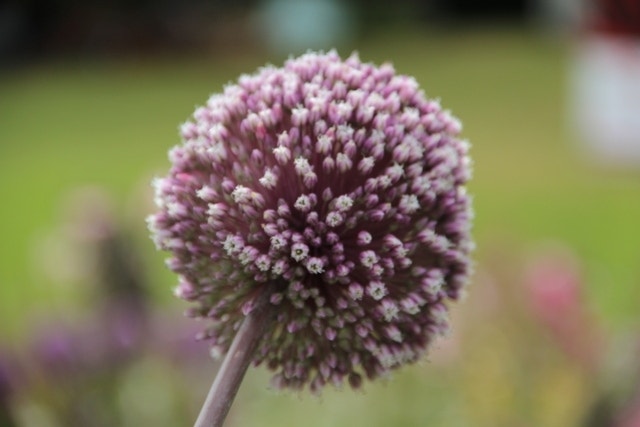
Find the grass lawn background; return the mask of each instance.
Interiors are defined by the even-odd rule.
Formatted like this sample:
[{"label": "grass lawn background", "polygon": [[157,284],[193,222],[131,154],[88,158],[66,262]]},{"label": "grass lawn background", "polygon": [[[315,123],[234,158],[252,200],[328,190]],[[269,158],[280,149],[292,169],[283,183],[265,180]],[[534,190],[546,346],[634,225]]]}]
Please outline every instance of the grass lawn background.
[{"label": "grass lawn background", "polygon": [[[478,266],[482,267],[486,248],[502,241],[513,243],[513,251],[525,251],[544,239],[559,239],[572,247],[584,262],[588,297],[607,324],[620,330],[633,324],[640,301],[640,173],[636,170],[620,170],[596,165],[581,154],[580,146],[567,131],[567,84],[572,48],[569,42],[521,31],[493,30],[452,34],[402,33],[376,36],[357,47],[363,60],[377,62],[392,61],[399,72],[414,75],[429,97],[442,97],[442,103],[464,121],[464,136],[472,141],[475,172],[470,189],[475,199]],[[284,59],[255,54],[220,57],[129,60],[65,60],[8,70],[0,74],[0,294],[0,337],[16,342],[35,315],[48,311],[82,310],[82,289],[53,286],[37,270],[33,256],[35,242],[60,220],[62,198],[77,186],[98,185],[112,193],[122,211],[139,220],[137,234],[154,270],[155,298],[179,316],[185,305],[173,303],[170,291],[174,278],[163,270],[162,257],[147,240],[142,208],[131,210],[132,198],[141,198],[140,187],[156,173],[161,174],[169,167],[165,152],[178,141],[177,128],[211,94],[243,72],[250,72],[267,61],[278,64]],[[412,394],[430,392],[435,403],[443,400],[434,420],[447,420],[448,425],[465,425],[454,400],[438,397],[447,380],[420,388],[410,374],[404,374],[398,405]],[[376,420],[377,425],[415,425],[410,407],[404,415],[399,408]],[[344,414],[336,416],[348,426],[375,425],[357,421],[341,403],[344,393],[325,406]],[[264,401],[257,400],[250,415],[238,416],[246,422],[271,412]],[[289,414],[291,419],[305,420],[304,408]],[[263,390],[243,390],[245,401]],[[330,425],[320,415],[312,425]],[[270,403],[281,409],[297,402]],[[484,290],[479,286],[472,287],[470,298]],[[372,389],[370,397],[382,392]]]}]

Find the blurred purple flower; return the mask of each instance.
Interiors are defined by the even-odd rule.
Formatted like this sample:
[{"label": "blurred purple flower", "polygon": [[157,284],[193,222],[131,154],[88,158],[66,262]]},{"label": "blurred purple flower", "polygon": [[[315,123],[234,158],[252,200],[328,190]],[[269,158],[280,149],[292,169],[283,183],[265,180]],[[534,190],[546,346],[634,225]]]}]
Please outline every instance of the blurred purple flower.
[{"label": "blurred purple flower", "polygon": [[212,96],[181,129],[183,144],[170,150],[171,170],[167,177],[154,180],[159,211],[147,219],[156,247],[173,253],[166,264],[180,276],[175,295],[198,304],[189,315],[209,318],[212,324],[201,336],[211,341],[214,351],[225,352],[244,317],[253,310],[258,295],[266,292],[278,316],[261,339],[254,361],[275,371],[275,386],[318,390],[329,382],[339,386],[346,377],[353,388],[360,386],[363,374],[372,379],[421,356],[435,337],[448,330],[446,301],[458,299],[469,275],[472,244],[470,236],[471,208],[465,185],[470,176],[468,143],[457,138],[462,124],[435,101],[426,98],[413,78],[396,74],[392,66],[364,64],[354,55],[344,61],[333,51],[326,54],[309,53],[286,62],[283,68],[268,66],[226,87],[223,94]]},{"label": "blurred purple flower", "polygon": [[21,371],[13,358],[4,351],[0,351],[0,426],[5,427],[12,427],[17,425],[12,412],[12,400],[18,389],[23,384],[17,384],[22,381]]},{"label": "blurred purple flower", "polygon": [[33,352],[36,358],[36,364],[42,367],[46,375],[55,378],[65,377],[69,379],[87,377],[120,369],[133,359],[143,347],[149,333],[149,310],[146,291],[146,281],[140,263],[135,263],[138,254],[131,250],[129,238],[105,207],[106,199],[99,193],[92,191],[80,193],[81,197],[75,197],[77,215],[82,214],[74,230],[85,239],[85,251],[94,254],[94,269],[91,279],[97,283],[94,296],[99,303],[93,308],[93,315],[76,324],[70,325],[63,322],[49,322],[47,327],[41,331],[33,344]]},{"label": "blurred purple flower", "polygon": [[584,293],[583,279],[579,261],[571,250],[562,246],[554,246],[533,257],[525,274],[525,282],[529,306],[534,317],[548,332],[562,350],[573,360],[589,371],[595,371],[599,369],[606,347],[600,325],[589,308]]}]

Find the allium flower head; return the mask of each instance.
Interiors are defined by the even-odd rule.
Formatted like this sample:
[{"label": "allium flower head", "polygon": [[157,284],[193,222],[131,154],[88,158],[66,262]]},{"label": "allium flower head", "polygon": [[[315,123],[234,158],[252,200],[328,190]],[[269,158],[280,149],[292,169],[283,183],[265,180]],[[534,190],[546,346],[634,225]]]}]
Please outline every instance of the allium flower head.
[{"label": "allium flower head", "polygon": [[211,319],[209,328],[201,334],[217,352],[224,353],[245,316],[253,310],[258,294],[267,293],[277,317],[262,337],[253,361],[276,371],[272,382],[278,387],[321,389],[326,384],[360,386],[363,376],[375,378],[422,355],[435,338],[447,330],[447,301],[458,299],[469,274],[471,209],[465,185],[471,174],[467,143],[457,138],[462,124],[436,101],[427,99],[413,78],[396,74],[392,66],[361,63],[355,54],[344,61],[333,51],[326,54],[309,53],[287,61],[282,69],[268,66],[251,75],[244,75],[208,100],[181,128],[183,143],[169,151],[172,167],[168,176],[154,181],[159,211],[147,219],[157,247],[172,253],[166,264],[180,276],[176,296],[196,303],[189,315]]}]

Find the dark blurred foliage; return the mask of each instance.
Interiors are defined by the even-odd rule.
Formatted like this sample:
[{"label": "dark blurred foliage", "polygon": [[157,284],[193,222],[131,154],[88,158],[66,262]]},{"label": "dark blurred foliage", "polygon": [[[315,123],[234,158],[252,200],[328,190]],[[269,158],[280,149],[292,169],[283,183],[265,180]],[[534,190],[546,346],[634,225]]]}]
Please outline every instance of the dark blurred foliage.
[{"label": "dark blurred foliage", "polygon": [[73,54],[165,52],[201,49],[211,43],[217,31],[227,26],[234,16],[243,12],[253,2],[249,0],[232,1],[216,0],[187,0],[183,1],[171,0],[152,1],[148,0],[85,1],[70,0],[16,0],[0,6],[0,57],[19,59],[38,57],[49,54]]},{"label": "dark blurred foliage", "polygon": [[413,0],[406,0],[394,1],[392,8],[389,2],[384,0],[348,0],[357,12],[360,27],[365,33],[378,31],[386,26],[391,26],[413,22],[418,25],[439,28],[466,25],[480,23],[495,23],[501,21],[517,23],[526,22],[533,11],[532,0],[489,0],[480,2],[472,0],[433,0],[429,1]]},{"label": "dark blurred foliage", "polygon": [[[5,62],[37,58],[54,55],[139,54],[178,52],[195,52],[223,50],[242,51],[260,43],[251,18],[252,12],[265,1],[255,0],[162,0],[158,1],[146,0],[85,1],[73,0],[13,0],[0,5],[0,61]],[[364,35],[388,26],[410,23],[418,25],[451,25],[452,23],[501,19],[522,22],[530,11],[529,0],[488,0],[480,3],[470,0],[397,0],[390,6],[386,0],[344,0],[344,4],[354,11],[354,26]]]},{"label": "dark blurred foliage", "polygon": [[500,20],[523,21],[527,18],[528,14],[532,12],[533,8],[531,0],[489,0],[481,2],[470,0],[450,0],[436,2],[439,12],[448,17],[459,20],[464,23],[469,21],[490,20]]},{"label": "dark blurred foliage", "polygon": [[636,0],[595,0],[592,21],[592,26],[601,32],[619,36],[623,36],[640,37],[640,1]]}]

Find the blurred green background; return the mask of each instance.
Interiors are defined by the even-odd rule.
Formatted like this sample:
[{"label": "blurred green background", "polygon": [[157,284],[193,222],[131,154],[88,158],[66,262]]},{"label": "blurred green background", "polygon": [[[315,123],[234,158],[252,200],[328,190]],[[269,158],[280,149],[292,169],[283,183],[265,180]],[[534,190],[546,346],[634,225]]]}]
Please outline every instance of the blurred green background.
[{"label": "blurred green background", "polygon": [[[620,379],[629,378],[621,361],[631,356],[639,339],[637,308],[640,302],[640,169],[600,164],[587,155],[567,124],[569,87],[575,39],[524,25],[457,25],[453,30],[399,26],[369,32],[338,49],[343,56],[357,48],[363,61],[392,62],[400,73],[414,75],[429,97],[437,97],[464,122],[464,136],[471,141],[475,168],[470,190],[475,200],[476,273],[466,299],[453,307],[453,331],[424,363],[402,369],[387,381],[366,385],[363,392],[327,390],[320,398],[277,393],[267,388],[269,374],[264,369],[251,369],[228,419],[228,426],[585,426],[604,403],[617,407]],[[286,55],[247,45],[242,49],[117,56],[67,54],[7,67],[0,74],[0,339],[0,348],[19,350],[28,347],[29,335],[52,319],[81,323],[93,311],[87,278],[76,274],[83,260],[59,231],[60,223],[69,223],[69,195],[86,186],[100,187],[113,201],[113,213],[134,237],[132,247],[140,253],[140,268],[148,274],[154,310],[179,323],[186,304],[174,300],[170,293],[175,281],[148,240],[144,218],[152,209],[150,179],[168,170],[167,149],[178,143],[177,126],[227,82],[268,62],[280,65]],[[215,364],[200,363],[197,373],[148,354],[126,370],[126,375],[117,384],[121,425],[191,425],[215,371]],[[599,354],[597,365],[577,361],[530,306],[526,283],[529,265],[547,248],[560,246],[579,267],[580,303],[587,314],[572,335],[598,335],[584,347]],[[57,425],[46,400],[23,388],[12,401],[19,425]],[[184,393],[190,397],[183,412],[170,412]]]}]

